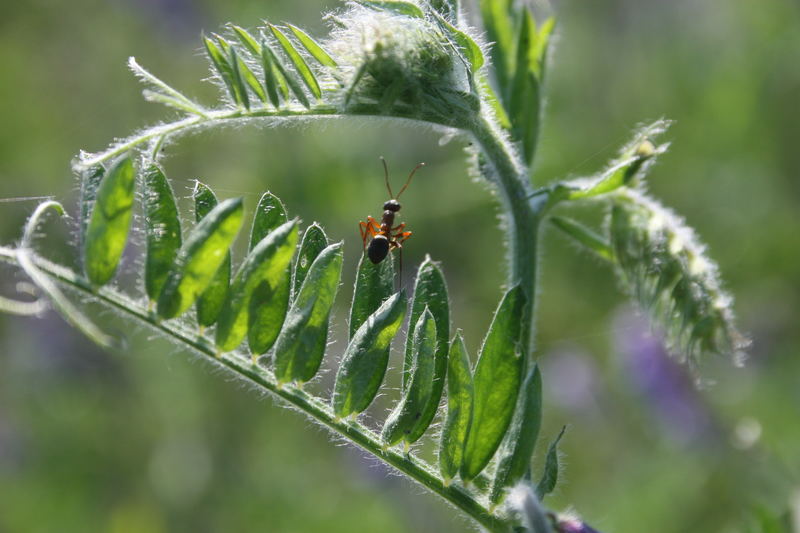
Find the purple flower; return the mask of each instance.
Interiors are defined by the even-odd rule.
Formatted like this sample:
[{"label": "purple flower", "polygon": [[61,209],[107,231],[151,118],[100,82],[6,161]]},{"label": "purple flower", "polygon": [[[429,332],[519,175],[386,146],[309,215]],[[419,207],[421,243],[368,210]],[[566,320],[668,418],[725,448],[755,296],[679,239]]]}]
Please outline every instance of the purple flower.
[{"label": "purple flower", "polygon": [[555,526],[557,532],[560,533],[601,533],[580,520],[573,518],[559,518]]}]

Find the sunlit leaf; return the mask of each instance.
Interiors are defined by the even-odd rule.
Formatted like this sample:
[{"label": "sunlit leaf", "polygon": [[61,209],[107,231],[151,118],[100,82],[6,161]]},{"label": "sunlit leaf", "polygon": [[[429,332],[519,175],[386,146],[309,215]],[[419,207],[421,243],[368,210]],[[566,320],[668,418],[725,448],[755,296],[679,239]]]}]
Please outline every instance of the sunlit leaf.
[{"label": "sunlit leaf", "polygon": [[351,339],[367,318],[392,294],[394,285],[394,275],[393,257],[389,256],[383,261],[377,264],[372,263],[363,253],[357,270],[353,300],[350,313],[349,334]]},{"label": "sunlit leaf", "polygon": [[357,414],[367,409],[375,397],[383,380],[388,363],[390,344],[400,327],[405,316],[407,306],[405,292],[401,291],[388,299],[362,324],[353,336],[341,360],[335,382],[332,402],[336,416],[343,418],[353,414]]},{"label": "sunlit leaf", "polygon": [[473,479],[485,468],[495,453],[511,422],[521,381],[524,355],[520,344],[526,299],[521,287],[517,285],[506,293],[497,310],[483,344],[474,375],[474,398],[472,418],[460,476],[466,481]]},{"label": "sunlit leaf", "polygon": [[[227,252],[225,258],[206,288],[198,298],[196,302],[197,322],[202,328],[212,326],[216,321],[228,296],[231,271],[231,261],[230,252]],[[199,222],[206,216],[218,205],[218,201],[212,190],[197,180],[193,193],[195,209],[195,221]]]},{"label": "sunlit leaf", "polygon": [[97,190],[86,232],[84,255],[84,265],[87,277],[94,285],[103,285],[110,281],[116,270],[127,242],[134,200],[135,178],[132,161],[128,155],[115,160],[103,177]]},{"label": "sunlit leaf", "polygon": [[292,300],[298,294],[310,268],[316,258],[328,245],[328,239],[322,227],[315,223],[308,227],[305,232],[302,239],[299,251],[296,258],[292,280]]},{"label": "sunlit leaf", "polygon": [[150,300],[155,301],[158,297],[182,242],[181,229],[178,211],[172,189],[169,182],[160,167],[154,163],[143,171],[144,220],[146,239],[145,290]]},{"label": "sunlit leaf", "polygon": [[[229,296],[218,319],[216,334],[216,345],[222,351],[234,350],[250,332],[250,338],[255,340],[251,345],[251,350],[255,353],[262,353],[268,349],[276,339],[281,327],[288,305],[289,266],[298,240],[297,221],[290,221],[277,228],[259,241],[252,249],[240,267],[231,286]],[[256,335],[251,332],[254,328],[258,330]]]},{"label": "sunlit leaf", "polygon": [[437,336],[435,319],[426,307],[420,316],[414,328],[412,347],[413,363],[409,371],[407,386],[403,389],[403,395],[399,403],[386,420],[381,436],[388,445],[394,445],[403,440],[407,445],[417,441],[416,429],[417,423],[427,409],[434,391],[434,368]]},{"label": "sunlit leaf", "polygon": [[332,57],[323,49],[321,45],[301,29],[288,23],[288,26],[295,36],[312,56],[321,64],[328,67],[335,67],[338,65]]},{"label": "sunlit leaf", "polygon": [[296,298],[293,302],[286,317],[286,321],[275,344],[275,374],[279,382],[283,383],[293,381],[302,383],[311,380],[316,374],[322,361],[327,343],[330,312],[338,289],[342,265],[342,243],[337,243],[329,246],[320,253],[312,264]]},{"label": "sunlit leaf", "polygon": [[493,503],[499,503],[505,495],[505,491],[521,480],[530,467],[532,457],[541,425],[542,409],[542,382],[538,366],[534,366],[529,372],[521,388],[512,422],[498,453],[499,459],[493,480],[490,497]]},{"label": "sunlit leaf", "polygon": [[243,212],[243,202],[241,198],[224,200],[218,205],[192,229],[179,251],[172,269],[168,275],[158,300],[157,310],[159,316],[166,319],[176,317],[188,309],[209,285],[228,254],[229,247],[235,238],[242,224]]},{"label": "sunlit leaf", "polygon": [[296,70],[300,75],[312,94],[318,99],[322,97],[320,87],[316,77],[302,56],[297,50],[285,34],[277,27],[270,24],[269,27],[273,35],[286,53]]},{"label": "sunlit leaf", "polygon": [[438,459],[440,472],[445,481],[452,480],[458,473],[463,460],[463,454],[471,420],[473,397],[473,381],[469,359],[460,330],[451,343],[448,355],[447,386],[447,413],[440,439]]}]

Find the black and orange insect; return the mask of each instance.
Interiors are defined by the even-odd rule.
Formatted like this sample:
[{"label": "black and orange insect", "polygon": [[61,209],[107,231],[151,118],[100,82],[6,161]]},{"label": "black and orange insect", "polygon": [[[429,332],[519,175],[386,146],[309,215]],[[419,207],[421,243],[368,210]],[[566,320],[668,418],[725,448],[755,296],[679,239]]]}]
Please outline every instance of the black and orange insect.
[{"label": "black and orange insect", "polygon": [[[369,259],[374,265],[383,261],[392,250],[398,249],[402,250],[402,243],[412,235],[412,231],[404,231],[406,224],[404,223],[394,226],[396,213],[402,208],[398,200],[410,183],[417,170],[425,164],[419,163],[411,172],[406,182],[395,197],[393,193],[389,181],[388,168],[385,159],[381,157],[385,174],[385,182],[390,199],[384,203],[380,225],[372,216],[368,216],[366,221],[359,222],[359,228],[363,242],[363,245]],[[367,243],[368,237],[372,237],[368,245]]]}]

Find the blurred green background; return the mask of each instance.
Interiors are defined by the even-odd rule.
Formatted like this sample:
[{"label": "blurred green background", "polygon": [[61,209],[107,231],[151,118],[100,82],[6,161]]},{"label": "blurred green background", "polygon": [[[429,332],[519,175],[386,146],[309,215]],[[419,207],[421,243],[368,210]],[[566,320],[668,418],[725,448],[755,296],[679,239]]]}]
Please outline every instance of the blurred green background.
[{"label": "blurred green background", "polygon": [[[593,172],[602,166],[638,123],[664,117],[677,120],[667,136],[674,144],[651,173],[650,189],[685,217],[709,245],[735,298],[741,326],[754,340],[748,367],[737,370],[720,360],[704,370],[717,385],[697,392],[681,369],[670,365],[619,293],[610,271],[549,231],[544,238],[538,330],[546,393],[544,440],[569,424],[563,445],[565,472],[550,507],[575,506],[596,528],[612,533],[741,532],[752,512],[784,510],[800,488],[800,236],[800,5],[795,0],[615,1],[602,2],[557,1],[558,35],[548,86],[547,113],[536,172],[538,182]],[[102,353],[51,313],[39,321],[0,316],[0,532],[211,532],[462,531],[469,527],[457,513],[348,446],[340,446],[307,420],[166,344],[105,316],[103,322],[132,343],[125,353]],[[76,183],[68,163],[80,149],[99,150],[112,140],[170,114],[142,100],[139,86],[124,66],[128,56],[202,101],[212,103],[216,88],[198,81],[208,74],[198,35],[230,21],[252,28],[263,18],[292,21],[321,36],[320,11],[338,7],[335,1],[35,0],[4,4],[0,28],[0,228],[3,243],[13,242],[35,203],[9,199],[50,194],[74,208]],[[377,212],[385,198],[378,155],[385,155],[397,182],[420,160],[428,163],[404,197],[404,219],[415,233],[405,249],[406,280],[426,254],[443,262],[451,293],[455,326],[463,328],[473,357],[501,292],[503,246],[491,193],[467,176],[460,141],[443,144],[431,130],[391,121],[343,120],[285,128],[229,130],[200,134],[171,147],[164,166],[184,199],[196,177],[212,185],[221,196],[244,195],[251,210],[263,190],[273,190],[304,222],[320,221],[334,240],[344,239],[348,264],[339,301],[343,306],[350,299],[354,264],[360,251],[356,221]],[[372,414],[378,421],[397,397],[397,371]],[[10,295],[21,275],[3,267],[0,291]],[[342,353],[345,334],[337,330],[330,353]],[[134,252],[123,268],[128,275],[138,268]],[[315,388],[322,392],[330,386],[330,371]],[[585,220],[599,219],[590,208]],[[56,258],[65,253],[51,243]]]}]

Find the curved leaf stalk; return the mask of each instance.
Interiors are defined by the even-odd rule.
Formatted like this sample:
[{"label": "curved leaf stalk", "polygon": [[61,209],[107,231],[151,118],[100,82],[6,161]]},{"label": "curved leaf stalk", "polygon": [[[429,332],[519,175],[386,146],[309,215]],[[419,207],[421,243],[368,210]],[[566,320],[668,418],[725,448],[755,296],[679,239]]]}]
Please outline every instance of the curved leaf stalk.
[{"label": "curved leaf stalk", "polygon": [[219,354],[210,339],[198,335],[197,331],[173,322],[160,321],[147,309],[120,292],[108,286],[97,288],[71,270],[34,254],[29,250],[0,247],[0,261],[19,266],[26,262],[33,265],[50,284],[59,283],[78,293],[97,300],[113,309],[121,315],[132,319],[167,336],[211,363],[222,367],[261,389],[268,391],[302,412],[334,433],[338,434],[389,464],[467,514],[491,532],[510,532],[510,526],[503,520],[490,513],[481,498],[459,484],[446,484],[429,464],[399,450],[386,447],[380,436],[356,420],[337,417],[329,404],[298,387],[285,383],[279,383],[273,372],[258,365],[253,364],[248,354],[237,352]]}]

